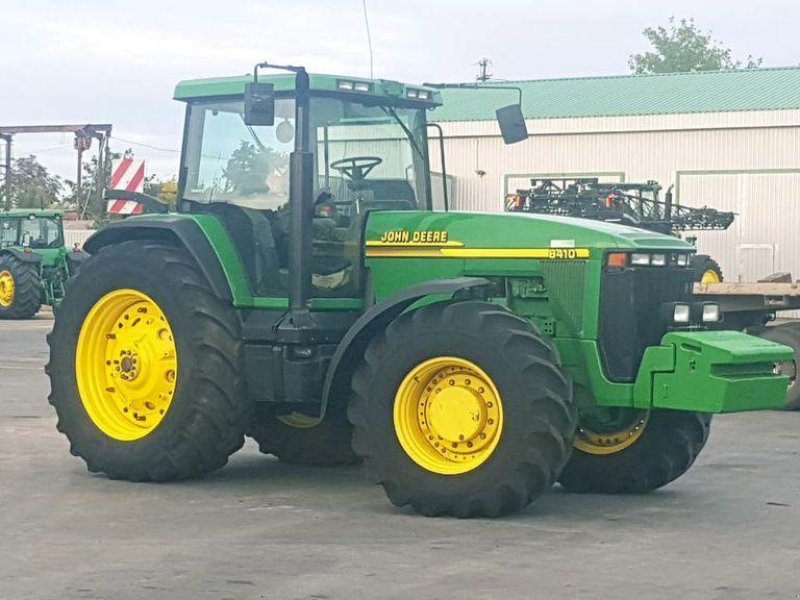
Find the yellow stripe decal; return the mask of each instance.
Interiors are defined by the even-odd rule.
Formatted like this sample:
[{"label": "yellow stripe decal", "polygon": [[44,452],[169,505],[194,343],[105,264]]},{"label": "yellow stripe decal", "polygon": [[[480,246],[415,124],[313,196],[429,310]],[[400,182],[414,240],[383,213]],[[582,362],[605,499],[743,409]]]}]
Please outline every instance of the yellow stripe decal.
[{"label": "yellow stripe decal", "polygon": [[452,247],[428,247],[381,244],[377,246],[367,242],[366,256],[371,258],[503,258],[542,259],[588,259],[591,251],[587,248],[474,248]]}]

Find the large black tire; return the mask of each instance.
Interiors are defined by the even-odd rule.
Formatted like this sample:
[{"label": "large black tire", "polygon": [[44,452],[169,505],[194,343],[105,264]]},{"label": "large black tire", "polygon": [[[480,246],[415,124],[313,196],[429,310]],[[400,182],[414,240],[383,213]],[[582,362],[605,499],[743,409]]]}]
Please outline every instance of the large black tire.
[{"label": "large black tire", "polygon": [[575,448],[558,481],[570,492],[615,494],[626,493],[645,493],[664,486],[684,474],[691,466],[707,441],[710,428],[711,414],[669,410],[652,410],[649,415],[642,435],[631,445],[613,454],[594,454]]},{"label": "large black tire", "polygon": [[722,282],[724,277],[719,263],[707,255],[698,254],[692,256],[690,260],[690,268],[694,269],[696,273],[695,281],[698,282],[704,281],[709,282]]},{"label": "large black tire", "polygon": [[257,442],[261,453],[272,454],[284,463],[314,466],[335,466],[356,464],[361,462],[360,458],[352,449],[351,441],[352,433],[351,425],[347,420],[345,406],[330,406],[324,419],[316,425],[303,422],[309,420],[292,416],[280,418],[263,411],[256,412],[246,433]]},{"label": "large black tire", "polygon": [[[561,368],[556,351],[536,330],[531,323],[494,304],[468,301],[430,305],[400,316],[372,340],[353,378],[353,395],[347,416],[354,427],[353,448],[364,460],[367,473],[374,482],[381,484],[392,503],[398,506],[409,505],[426,516],[451,515],[462,517],[486,516],[493,517],[519,510],[551,488],[570,453],[576,424],[571,381]],[[497,389],[503,412],[503,432],[488,458],[468,472],[444,475],[420,466],[401,445],[393,416],[397,392],[408,380],[407,375],[429,360],[440,357],[466,360],[483,370]]]},{"label": "large black tire", "polygon": [[13,299],[8,307],[0,302],[0,319],[30,319],[38,313],[41,307],[43,291],[41,278],[38,264],[21,261],[11,254],[5,254],[0,257],[0,274],[7,273],[13,281],[14,289]]},{"label": "large black tire", "polygon": [[[68,284],[69,289],[48,340],[50,347],[50,361],[47,369],[51,382],[50,402],[58,414],[58,429],[69,438],[71,453],[84,459],[90,472],[102,472],[114,479],[166,481],[201,475],[225,466],[229,456],[242,446],[250,407],[243,389],[239,325],[233,308],[214,294],[196,263],[186,249],[152,241],[136,241],[105,247],[85,262],[80,271]],[[178,363],[174,396],[161,422],[141,439],[121,441],[104,433],[88,415],[77,387],[76,348],[82,325],[92,307],[109,292],[131,288],[152,298],[161,309],[172,330]]]},{"label": "large black tire", "polygon": [[800,327],[795,324],[784,324],[780,325],[765,327],[753,330],[753,334],[768,340],[791,347],[794,352],[794,360],[790,363],[777,364],[776,369],[789,377],[790,383],[787,392],[787,399],[784,409],[789,410],[800,410],[800,384],[797,380],[800,363]]}]

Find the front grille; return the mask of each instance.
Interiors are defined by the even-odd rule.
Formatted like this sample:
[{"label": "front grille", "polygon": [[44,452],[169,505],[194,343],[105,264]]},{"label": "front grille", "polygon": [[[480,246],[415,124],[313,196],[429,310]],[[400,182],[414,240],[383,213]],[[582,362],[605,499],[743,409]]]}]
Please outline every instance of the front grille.
[{"label": "front grille", "polygon": [[542,262],[541,268],[547,287],[550,300],[557,320],[567,324],[570,331],[559,333],[563,337],[577,337],[583,326],[585,294],[585,285],[587,277],[587,260],[549,260]]},{"label": "front grille", "polygon": [[606,376],[614,382],[629,382],[635,379],[644,351],[646,347],[659,344],[668,327],[661,313],[661,306],[666,302],[689,301],[694,271],[685,268],[637,267],[604,271],[601,286],[598,341]]}]

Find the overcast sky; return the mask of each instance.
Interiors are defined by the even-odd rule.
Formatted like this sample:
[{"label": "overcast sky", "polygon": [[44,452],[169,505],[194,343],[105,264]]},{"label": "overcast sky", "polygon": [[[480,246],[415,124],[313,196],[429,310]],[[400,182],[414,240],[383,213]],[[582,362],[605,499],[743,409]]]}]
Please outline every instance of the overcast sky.
[{"label": "overcast sky", "polygon": [[[132,148],[162,177],[176,173],[183,105],[170,99],[179,79],[246,73],[260,60],[304,64],[310,71],[369,76],[369,56],[361,0],[0,0],[0,125],[72,123],[113,123],[113,150]],[[742,60],[749,54],[763,57],[765,66],[784,66],[800,64],[800,2],[769,0],[746,4],[721,0],[652,2],[546,0],[367,0],[374,52],[375,76],[412,82],[473,80],[480,57],[490,57],[496,77],[510,79],[625,74],[629,54],[647,49],[641,31],[646,26],[664,24],[670,16],[693,17],[701,28],[710,30]],[[15,138],[15,156],[33,152],[54,172],[74,179],[74,154],[70,135],[29,135]]]}]

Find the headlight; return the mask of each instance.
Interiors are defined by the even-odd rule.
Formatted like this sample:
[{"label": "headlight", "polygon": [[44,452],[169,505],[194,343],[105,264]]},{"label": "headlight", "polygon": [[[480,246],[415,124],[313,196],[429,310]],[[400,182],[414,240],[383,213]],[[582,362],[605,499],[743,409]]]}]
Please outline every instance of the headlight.
[{"label": "headlight", "polygon": [[690,322],[690,305],[682,303],[677,303],[674,305],[673,318],[673,322],[685,324]]},{"label": "headlight", "polygon": [[354,90],[360,92],[369,92],[370,90],[370,84],[365,82],[355,82],[354,86]]},{"label": "headlight", "polygon": [[635,266],[649,266],[651,258],[649,254],[641,253],[633,253],[631,256],[631,264]]},{"label": "headlight", "polygon": [[666,266],[666,255],[662,254],[653,254],[651,258],[651,262],[652,266]]},{"label": "headlight", "polygon": [[683,267],[688,266],[689,262],[689,255],[687,254],[678,254],[677,257],[676,261],[678,266],[682,266]]},{"label": "headlight", "polygon": [[719,322],[720,320],[720,308],[718,304],[714,303],[704,303],[702,309],[702,323]]}]

